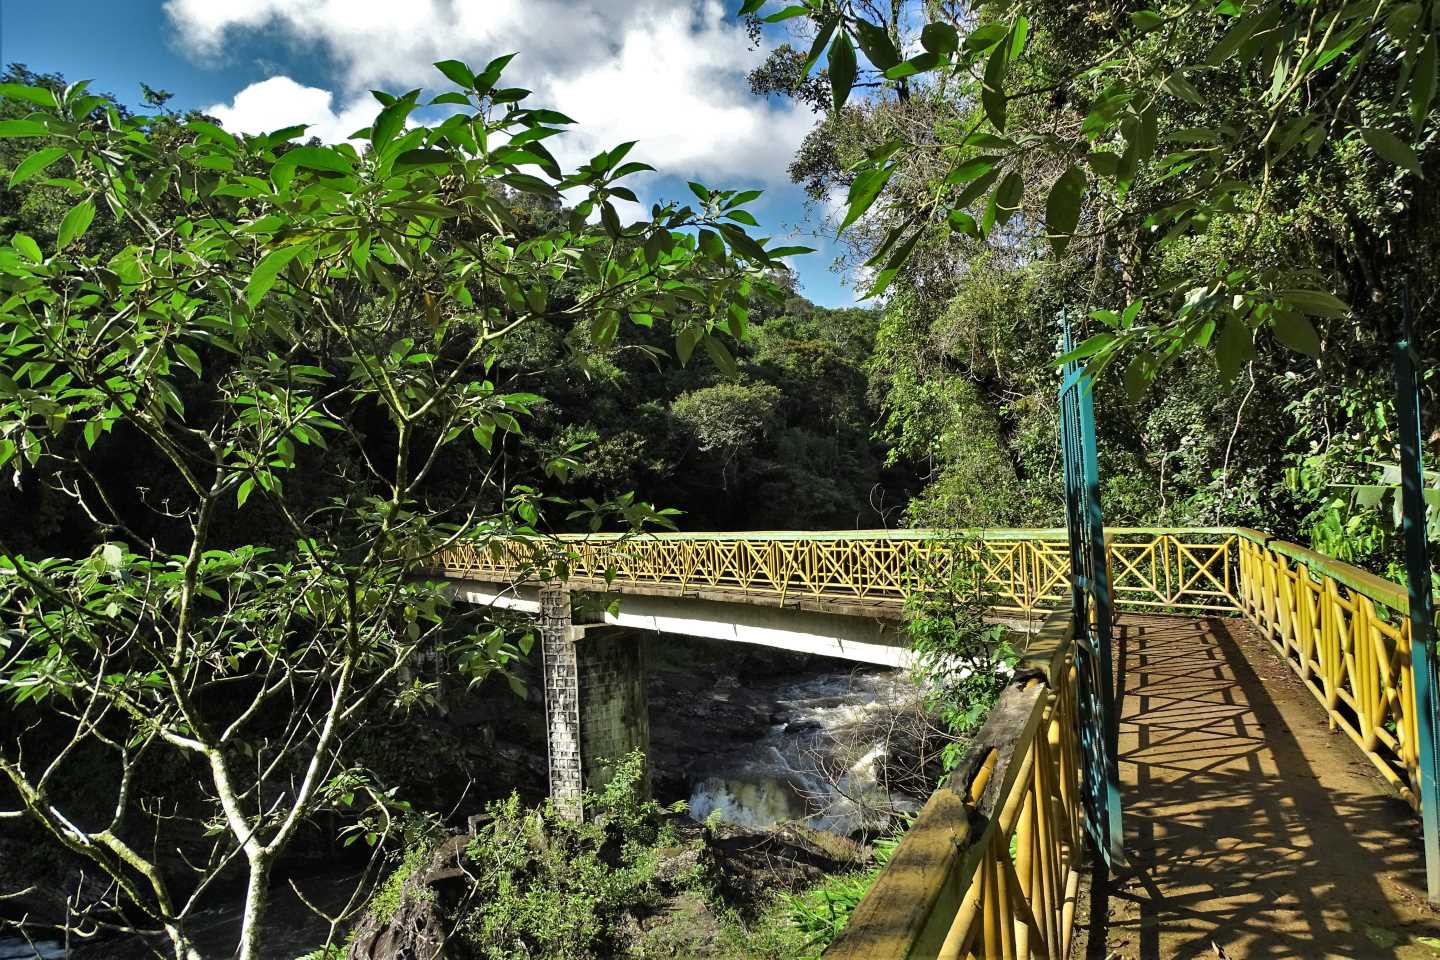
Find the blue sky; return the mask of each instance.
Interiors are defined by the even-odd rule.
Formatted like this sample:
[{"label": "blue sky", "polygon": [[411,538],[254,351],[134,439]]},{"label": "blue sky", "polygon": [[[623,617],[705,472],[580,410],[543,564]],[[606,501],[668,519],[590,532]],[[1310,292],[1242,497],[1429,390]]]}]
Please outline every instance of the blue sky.
[{"label": "blue sky", "polygon": [[429,64],[450,57],[481,64],[499,54],[517,52],[506,79],[536,91],[532,101],[561,109],[580,123],[556,151],[566,166],[624,140],[640,140],[633,154],[661,171],[635,184],[642,201],[690,197],[683,181],[696,178],[711,186],[766,189],[754,209],[766,233],[820,249],[795,261],[805,295],[824,306],[849,305],[855,296],[829,268],[836,252],[824,226],[825,209],[807,207],[803,193],[788,182],[784,169],[814,118],[806,109],[750,96],[744,70],[761,59],[734,18],[734,0],[553,0],[53,0],[49,3],[0,3],[0,59],[76,79],[89,78],[130,105],[139,105],[141,81],[176,94],[171,106],[212,111],[233,129],[253,131],[307,121],[320,136],[335,140],[368,123],[375,106],[368,89],[401,90],[444,82]]}]

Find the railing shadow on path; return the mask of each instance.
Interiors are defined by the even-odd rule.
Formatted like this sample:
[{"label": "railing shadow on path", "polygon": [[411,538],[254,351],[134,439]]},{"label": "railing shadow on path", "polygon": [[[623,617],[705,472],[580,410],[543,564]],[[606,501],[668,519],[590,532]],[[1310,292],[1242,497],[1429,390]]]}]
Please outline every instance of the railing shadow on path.
[{"label": "railing shadow on path", "polygon": [[1267,645],[1239,620],[1123,617],[1118,628],[1121,699],[1120,766],[1127,802],[1127,846],[1132,870],[1093,892],[1086,955],[1154,960],[1217,956],[1212,943],[1238,958],[1388,957],[1420,935],[1437,936],[1440,926],[1424,905],[1423,854],[1409,806],[1391,795],[1345,739],[1329,731],[1304,689]]}]

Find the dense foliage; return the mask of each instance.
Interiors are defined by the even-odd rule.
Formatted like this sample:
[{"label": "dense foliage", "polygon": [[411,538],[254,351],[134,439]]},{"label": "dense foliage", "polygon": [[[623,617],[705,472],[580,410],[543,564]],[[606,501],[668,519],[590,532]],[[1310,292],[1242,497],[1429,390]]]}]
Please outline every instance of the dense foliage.
[{"label": "dense foliage", "polygon": [[[939,3],[811,1],[743,7],[787,27],[792,37],[751,80],[759,92],[792,97],[823,110],[791,172],[816,197],[845,198],[842,235],[871,292],[886,291],[870,372],[892,457],[928,472],[929,482],[910,508],[912,521],[943,526],[1054,525],[1062,519],[1054,434],[1061,318],[1068,313],[1090,362],[1105,369],[1098,402],[1106,518],[1117,524],[1242,524],[1261,527],[1384,571],[1398,554],[1391,512],[1372,509],[1383,472],[1397,458],[1390,356],[1407,292],[1422,371],[1436,366],[1435,281],[1433,136],[1434,10],[1414,4],[1172,4]],[[806,72],[819,64],[832,89],[821,103]],[[1424,419],[1436,424],[1432,380],[1426,382]]]},{"label": "dense foliage", "polygon": [[[529,328],[561,329],[599,358],[639,330],[648,352],[699,353],[733,376],[733,344],[756,302],[780,298],[777,257],[802,251],[765,247],[744,232],[750,195],[695,186],[698,205],[656,204],[648,220],[622,225],[611,200],[634,196],[621,181],[643,169],[621,144],[567,174],[543,145],[571,121],[555,111],[525,106],[526,91],[501,86],[505,56],[476,72],[453,60],[436,65],[457,88],[431,101],[458,108],[433,126],[414,121],[419,94],[379,95],[379,111],[356,145],[295,144],[302,128],[240,138],[199,117],[131,116],[86,86],[22,74],[4,85],[0,143],[24,145],[8,154],[10,187],[26,186],[0,267],[0,460],[17,514],[35,518],[0,531],[1,680],[10,739],[0,749],[6,819],[24,818],[106,880],[101,890],[56,891],[80,936],[119,926],[160,935],[177,958],[196,955],[191,926],[214,888],[241,878],[247,893],[238,956],[260,956],[274,864],[320,816],[379,846],[402,804],[354,748],[385,709],[414,703],[416,657],[440,654],[478,677],[503,672],[529,648],[450,604],[449,591],[423,574],[440,548],[536,534],[558,520],[635,529],[669,518],[632,494],[567,501],[554,490],[577,470],[579,444],[524,437],[544,401],[529,388],[544,360],[517,358],[513,339]],[[585,197],[566,215],[538,224],[526,217],[522,195],[558,211],[563,188]],[[166,803],[165,774],[199,785]]]}]

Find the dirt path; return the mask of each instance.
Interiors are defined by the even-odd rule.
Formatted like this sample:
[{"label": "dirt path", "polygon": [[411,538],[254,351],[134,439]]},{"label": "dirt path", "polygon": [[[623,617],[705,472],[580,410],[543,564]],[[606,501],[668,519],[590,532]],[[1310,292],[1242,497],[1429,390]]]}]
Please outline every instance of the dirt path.
[{"label": "dirt path", "polygon": [[1440,917],[1425,904],[1419,819],[1398,799],[1344,734],[1329,731],[1323,710],[1270,646],[1242,620],[1127,617],[1118,629],[1125,695],[1121,712],[1120,771],[1125,797],[1125,836],[1133,872],[1109,882],[1108,899],[1095,891],[1086,914],[1077,916],[1077,957],[1128,960],[1206,957],[1255,958],[1440,958]]}]

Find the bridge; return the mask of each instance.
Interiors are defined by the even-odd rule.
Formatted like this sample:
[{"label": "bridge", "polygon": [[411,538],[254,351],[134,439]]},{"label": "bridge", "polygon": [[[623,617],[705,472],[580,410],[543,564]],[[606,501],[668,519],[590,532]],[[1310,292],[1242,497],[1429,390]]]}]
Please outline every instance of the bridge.
[{"label": "bridge", "polygon": [[[557,537],[451,550],[442,561],[461,598],[531,613],[539,618],[550,742],[551,789],[558,802],[576,802],[583,785],[605,775],[598,759],[645,747],[644,659],[634,628],[779,646],[872,662],[904,663],[898,623],[923,570],[944,570],[963,556],[979,571],[997,612],[1029,630],[1020,668],[956,772],[928,802],[828,956],[848,958],[993,957],[1201,957],[1440,956],[1440,923],[1426,904],[1426,866],[1419,819],[1424,751],[1405,588],[1255,529],[1105,529],[1102,567],[1116,610],[1116,661],[1110,773],[1103,766],[1105,719],[1094,697],[1094,615],[1076,617],[1073,543],[1063,530],[975,530],[962,537],[911,531]],[[1082,884],[1089,852],[1095,882]]]}]

